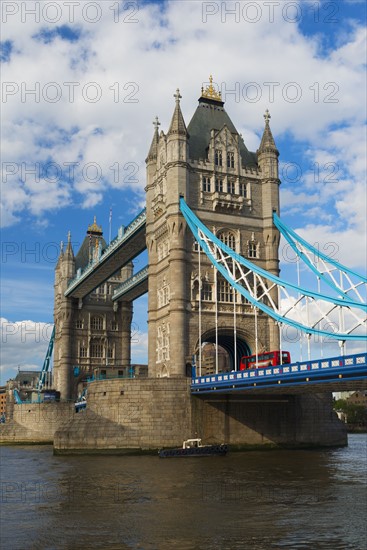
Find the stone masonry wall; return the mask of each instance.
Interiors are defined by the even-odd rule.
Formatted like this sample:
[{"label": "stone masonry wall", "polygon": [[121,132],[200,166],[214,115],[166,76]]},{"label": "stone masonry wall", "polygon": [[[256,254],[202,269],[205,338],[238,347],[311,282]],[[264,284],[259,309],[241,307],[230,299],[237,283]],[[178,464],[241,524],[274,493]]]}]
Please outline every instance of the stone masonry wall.
[{"label": "stone masonry wall", "polygon": [[77,414],[69,424],[56,432],[54,442],[55,453],[104,451],[135,449],[152,449],[160,447],[182,445],[183,440],[191,437],[191,423],[189,381],[185,379],[164,378],[160,379],[149,379],[117,380],[92,382],[88,388],[88,406],[86,410]]},{"label": "stone masonry wall", "polygon": [[54,438],[55,431],[62,425],[69,422],[75,414],[73,403],[63,402],[58,403],[52,402],[50,403],[30,404],[14,405],[13,412],[13,417],[8,419],[5,424],[0,425],[0,441],[4,443],[52,443]]}]

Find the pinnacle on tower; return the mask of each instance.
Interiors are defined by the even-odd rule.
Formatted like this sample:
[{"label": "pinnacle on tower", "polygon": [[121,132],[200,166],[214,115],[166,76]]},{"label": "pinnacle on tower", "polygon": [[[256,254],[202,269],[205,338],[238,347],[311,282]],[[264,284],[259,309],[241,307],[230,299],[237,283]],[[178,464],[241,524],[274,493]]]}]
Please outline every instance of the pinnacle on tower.
[{"label": "pinnacle on tower", "polygon": [[69,229],[68,235],[68,239],[65,254],[66,257],[70,258],[74,258],[74,254],[71,241],[71,233]]},{"label": "pinnacle on tower", "polygon": [[157,159],[158,152],[159,134],[159,129],[160,123],[158,119],[157,115],[153,123],[155,129],[152,142],[149,151],[146,161],[146,162]]},{"label": "pinnacle on tower", "polygon": [[176,102],[175,110],[172,118],[170,127],[167,135],[175,134],[180,135],[184,135],[182,136],[188,137],[188,133],[182,113],[180,106],[180,100],[182,97],[180,94],[179,88],[174,95]]},{"label": "pinnacle on tower", "polygon": [[269,121],[271,117],[270,113],[267,109],[264,115],[265,122],[265,126],[262,138],[259,149],[258,149],[257,153],[270,152],[276,153],[277,156],[279,156],[279,152],[276,147],[274,139],[270,128]]}]

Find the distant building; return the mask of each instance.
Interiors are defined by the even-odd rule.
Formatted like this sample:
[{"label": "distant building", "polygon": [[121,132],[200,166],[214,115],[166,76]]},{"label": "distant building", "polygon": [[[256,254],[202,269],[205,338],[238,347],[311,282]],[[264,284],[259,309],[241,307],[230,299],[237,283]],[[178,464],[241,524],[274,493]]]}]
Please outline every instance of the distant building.
[{"label": "distant building", "polygon": [[23,389],[27,390],[27,389],[31,390],[36,388],[40,377],[41,371],[24,371],[20,370],[14,380],[17,384],[18,389]]},{"label": "distant building", "polygon": [[361,405],[367,407],[367,391],[365,390],[363,391],[359,391],[353,392],[351,396],[346,399],[347,403],[350,404],[357,405]]}]

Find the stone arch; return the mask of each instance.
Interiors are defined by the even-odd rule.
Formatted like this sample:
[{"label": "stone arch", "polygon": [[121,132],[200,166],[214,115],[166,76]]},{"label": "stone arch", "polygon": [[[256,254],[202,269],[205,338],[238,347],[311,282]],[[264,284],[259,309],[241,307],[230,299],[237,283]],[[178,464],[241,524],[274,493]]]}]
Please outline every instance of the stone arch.
[{"label": "stone arch", "polygon": [[[234,362],[235,361],[234,342],[234,334],[233,327],[220,327],[218,330],[218,346],[225,350],[228,355],[229,363],[229,370],[236,370]],[[241,357],[247,355],[251,355],[252,351],[251,350],[252,348],[250,343],[252,340],[251,336],[245,333],[244,331],[237,329],[236,343],[237,355],[237,369],[238,371]],[[216,344],[216,332],[214,327],[203,333],[201,338],[202,346],[206,343]],[[196,345],[196,350],[198,350],[199,342]]]}]

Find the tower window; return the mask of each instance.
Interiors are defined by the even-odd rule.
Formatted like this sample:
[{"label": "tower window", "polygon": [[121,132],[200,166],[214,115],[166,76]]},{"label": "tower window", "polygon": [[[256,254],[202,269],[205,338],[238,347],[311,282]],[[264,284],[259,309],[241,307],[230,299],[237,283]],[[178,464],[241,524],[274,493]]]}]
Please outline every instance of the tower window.
[{"label": "tower window", "polygon": [[91,322],[91,329],[94,330],[102,330],[103,328],[103,318],[101,317],[99,317],[95,316],[97,317],[92,317]]},{"label": "tower window", "polygon": [[215,191],[218,192],[223,192],[223,180],[220,178],[216,178],[215,181]]},{"label": "tower window", "polygon": [[217,149],[215,151],[215,165],[218,166],[222,166],[222,151]]},{"label": "tower window", "polygon": [[247,196],[247,188],[246,183],[242,182],[239,187],[239,194],[244,197],[246,198]]},{"label": "tower window", "polygon": [[77,319],[76,322],[76,329],[83,329],[83,319]]},{"label": "tower window", "polygon": [[113,331],[117,331],[118,329],[118,325],[116,321],[112,321],[111,324],[111,330]]},{"label": "tower window", "polygon": [[202,188],[203,192],[210,192],[211,190],[211,181],[209,177],[205,176],[203,178],[202,184]]},{"label": "tower window", "polygon": [[236,240],[235,235],[229,232],[222,232],[217,235],[220,241],[222,242],[234,250],[236,249]]},{"label": "tower window", "polygon": [[227,167],[230,168],[234,168],[234,152],[227,152]]},{"label": "tower window", "polygon": [[218,301],[223,302],[233,302],[233,293],[232,288],[229,283],[225,280],[223,279],[219,279],[218,282],[217,295]]},{"label": "tower window", "polygon": [[235,194],[235,182],[231,181],[228,181],[227,188],[227,192],[231,194]]},{"label": "tower window", "polygon": [[87,356],[87,348],[83,346],[81,346],[80,349],[79,354],[80,358],[86,358]]},{"label": "tower window", "polygon": [[248,257],[251,258],[257,258],[257,246],[256,242],[249,242],[248,247]]},{"label": "tower window", "polygon": [[202,295],[201,297],[203,301],[212,301],[212,286],[210,283],[206,282],[205,281],[202,287]]},{"label": "tower window", "polygon": [[94,358],[102,358],[103,356],[103,345],[99,342],[92,342],[91,345],[91,357]]}]

